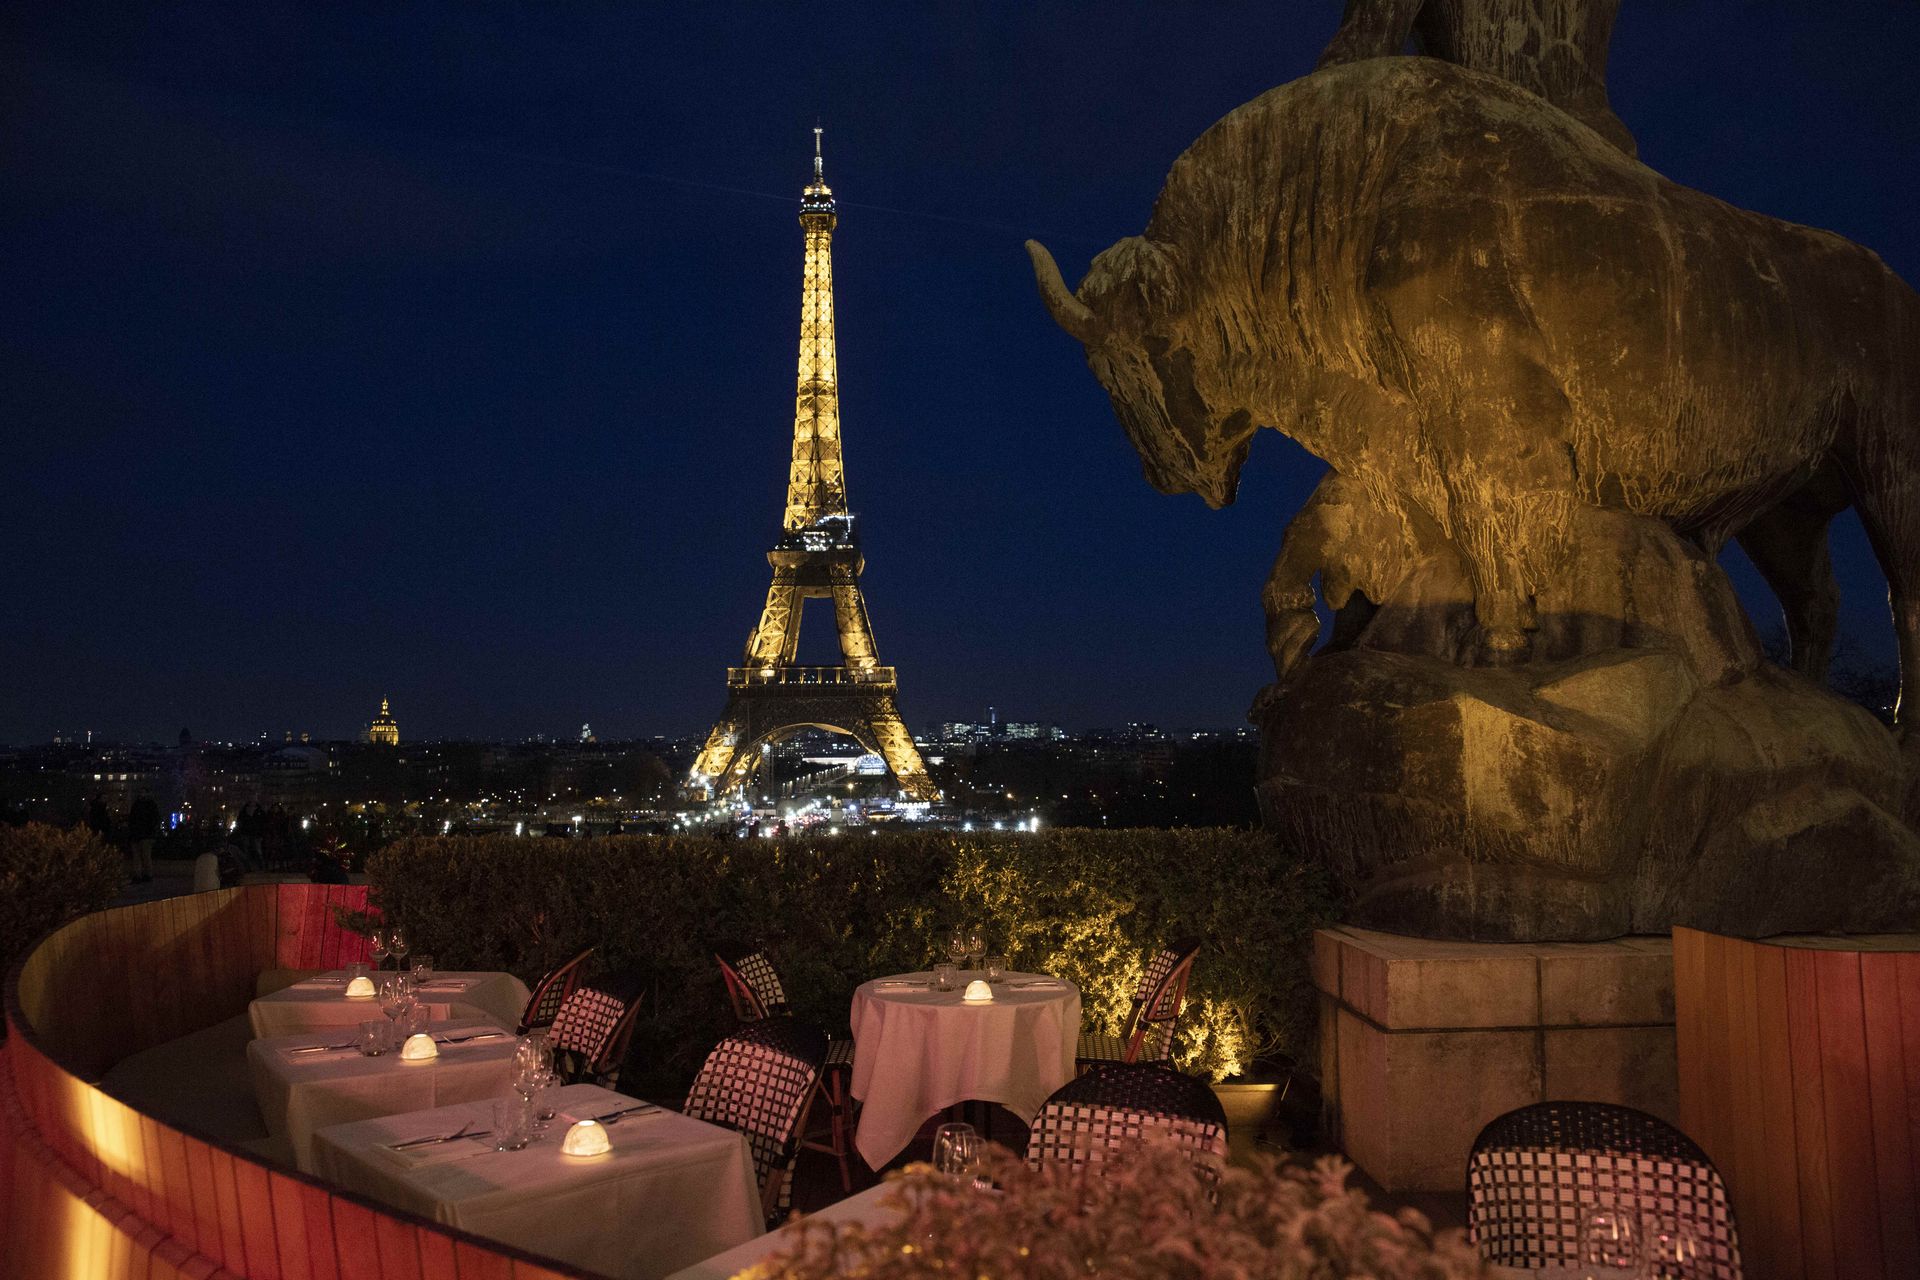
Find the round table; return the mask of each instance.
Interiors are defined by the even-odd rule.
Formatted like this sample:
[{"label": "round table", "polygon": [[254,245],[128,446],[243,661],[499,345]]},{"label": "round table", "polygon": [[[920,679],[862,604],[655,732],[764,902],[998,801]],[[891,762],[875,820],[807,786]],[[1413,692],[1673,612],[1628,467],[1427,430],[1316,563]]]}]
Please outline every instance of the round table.
[{"label": "round table", "polygon": [[970,1100],[998,1103],[1029,1124],[1049,1095],[1073,1078],[1081,1009],[1080,991],[1073,983],[1036,974],[1010,973],[993,987],[993,1001],[974,1003],[962,999],[967,982],[984,976],[978,971],[961,971],[951,991],[933,991],[929,973],[902,974],[863,983],[853,995],[850,1020],[855,1044],[851,1091],[863,1104],[853,1142],[870,1167],[879,1170],[909,1144],[927,1118],[948,1107]]}]

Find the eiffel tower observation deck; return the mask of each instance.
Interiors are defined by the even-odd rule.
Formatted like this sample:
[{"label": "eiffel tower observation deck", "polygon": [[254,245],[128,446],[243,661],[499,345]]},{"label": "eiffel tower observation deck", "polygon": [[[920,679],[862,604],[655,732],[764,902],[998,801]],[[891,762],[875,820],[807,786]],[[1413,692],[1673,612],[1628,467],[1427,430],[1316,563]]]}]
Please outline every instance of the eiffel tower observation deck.
[{"label": "eiffel tower observation deck", "polygon": [[[767,556],[774,573],[763,611],[748,640],[742,664],[727,670],[728,699],[686,782],[690,793],[711,798],[742,790],[764,759],[763,746],[813,727],[850,737],[884,760],[904,796],[921,801],[939,798],[898,710],[896,669],[880,664],[859,578],[865,566],[852,513],[848,510],[839,413],[833,308],[831,243],[838,216],[831,190],[824,181],[820,129],[816,128],[812,178],[803,190],[799,220],[804,232],[805,254],[796,401],[791,458],[782,533]],[[796,665],[804,601],[822,598],[832,601],[842,658],[838,666]]]}]

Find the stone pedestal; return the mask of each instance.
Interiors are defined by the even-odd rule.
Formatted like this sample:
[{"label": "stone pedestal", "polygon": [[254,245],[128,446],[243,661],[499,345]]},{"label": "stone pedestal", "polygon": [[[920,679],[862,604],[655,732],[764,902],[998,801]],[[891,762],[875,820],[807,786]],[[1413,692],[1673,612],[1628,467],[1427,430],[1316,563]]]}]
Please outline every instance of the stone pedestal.
[{"label": "stone pedestal", "polygon": [[1678,1120],[1672,940],[1664,937],[1633,937],[1597,943],[1516,944],[1441,942],[1338,926],[1315,933],[1312,975],[1320,995],[1321,1070],[1329,1138],[1388,1191],[1459,1191],[1465,1187],[1465,1161],[1474,1137],[1487,1122],[1509,1109],[1544,1100],[1593,1100],[1631,1105],[1673,1122]]}]

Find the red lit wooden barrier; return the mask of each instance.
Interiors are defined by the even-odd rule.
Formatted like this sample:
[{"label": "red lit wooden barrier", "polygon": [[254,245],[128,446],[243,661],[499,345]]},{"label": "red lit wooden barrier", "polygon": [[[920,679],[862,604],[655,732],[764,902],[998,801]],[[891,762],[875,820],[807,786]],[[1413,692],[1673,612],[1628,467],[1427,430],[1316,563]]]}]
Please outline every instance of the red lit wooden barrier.
[{"label": "red lit wooden barrier", "polygon": [[332,909],[365,907],[364,886],[262,885],[139,904],[82,917],[50,935],[7,977],[5,1070],[0,1070],[0,1276],[12,1280],[170,1280],[174,1277],[244,1277],[250,1280],[558,1280],[586,1275],[367,1201],[137,1111],[90,1083],[121,1058],[244,1012],[261,969],[330,967],[364,957],[364,940],[338,926]]},{"label": "red lit wooden barrier", "polygon": [[1728,1184],[1749,1274],[1762,1280],[1909,1280],[1920,1275],[1920,948],[1916,937],[1778,939],[1756,942],[1676,928],[1674,945],[1681,1126],[1711,1155]]}]

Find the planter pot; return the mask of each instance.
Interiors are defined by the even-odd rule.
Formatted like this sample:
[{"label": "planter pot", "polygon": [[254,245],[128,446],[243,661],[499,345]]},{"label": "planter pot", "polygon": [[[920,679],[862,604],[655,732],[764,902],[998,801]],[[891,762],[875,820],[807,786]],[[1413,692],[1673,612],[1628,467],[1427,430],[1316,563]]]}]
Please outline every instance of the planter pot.
[{"label": "planter pot", "polygon": [[1287,1092],[1290,1081],[1284,1077],[1270,1080],[1239,1080],[1216,1083],[1211,1086],[1226,1113],[1230,1135],[1237,1141],[1243,1138],[1251,1140],[1267,1130],[1281,1113],[1281,1103]]}]

